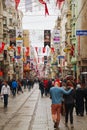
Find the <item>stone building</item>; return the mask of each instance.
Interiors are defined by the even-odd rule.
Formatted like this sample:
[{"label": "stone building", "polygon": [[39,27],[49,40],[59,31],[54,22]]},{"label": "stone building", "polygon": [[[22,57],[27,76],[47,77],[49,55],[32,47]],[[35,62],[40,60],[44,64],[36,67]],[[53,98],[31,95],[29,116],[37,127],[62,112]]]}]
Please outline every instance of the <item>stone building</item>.
[{"label": "stone building", "polygon": [[[5,80],[12,79],[15,74],[16,74],[15,71],[15,62],[16,46],[16,28],[22,27],[22,19],[23,15],[21,11],[17,11],[15,8],[15,4],[14,2],[9,0],[9,4],[8,2],[7,4],[5,0],[0,0],[0,50],[2,49],[4,50],[0,51],[0,72],[2,72],[1,76],[0,77],[2,79],[7,79]],[[2,47],[3,44],[3,49]]]},{"label": "stone building", "polygon": [[[65,27],[66,29],[66,33],[65,48],[64,50],[66,55],[67,67],[70,72],[71,70],[71,74],[73,74],[77,80],[77,82],[80,76],[81,78],[81,73],[86,72],[87,72],[87,52],[86,54],[87,48],[86,42],[87,40],[87,33],[84,33],[84,35],[79,34],[78,36],[77,33],[79,31],[83,33],[84,31],[87,32],[87,26],[86,22],[87,18],[87,10],[86,5],[87,7],[87,1],[85,0],[65,0],[63,6],[61,8],[62,13],[61,16],[63,16],[63,12],[65,11],[66,12],[66,16],[67,20]],[[65,10],[64,7],[66,3],[67,7]],[[62,25],[62,22],[61,23]]]},{"label": "stone building", "polygon": [[[78,57],[77,58],[78,62],[77,60],[78,70],[78,77],[80,73],[81,75],[81,72],[87,72],[87,43],[86,45],[87,41],[87,35],[83,35],[81,36],[77,36],[78,50]],[[78,5],[78,10],[76,22],[76,29],[78,30],[82,30],[80,31],[84,30],[87,31],[87,0],[79,0]]]}]

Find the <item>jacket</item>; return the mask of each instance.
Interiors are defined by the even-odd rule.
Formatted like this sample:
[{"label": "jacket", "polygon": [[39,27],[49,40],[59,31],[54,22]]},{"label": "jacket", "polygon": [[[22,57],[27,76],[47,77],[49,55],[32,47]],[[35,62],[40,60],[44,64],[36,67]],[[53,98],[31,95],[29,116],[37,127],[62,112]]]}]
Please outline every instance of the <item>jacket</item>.
[{"label": "jacket", "polygon": [[1,91],[1,95],[5,95],[6,94],[10,95],[10,88],[8,84],[7,87],[4,85],[3,84]]}]

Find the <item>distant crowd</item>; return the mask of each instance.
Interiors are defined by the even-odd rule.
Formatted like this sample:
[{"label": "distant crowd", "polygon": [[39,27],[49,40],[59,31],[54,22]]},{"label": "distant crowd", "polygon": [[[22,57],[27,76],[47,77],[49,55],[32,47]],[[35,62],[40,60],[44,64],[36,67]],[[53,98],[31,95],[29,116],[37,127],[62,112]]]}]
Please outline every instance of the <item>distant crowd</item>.
[{"label": "distant crowd", "polygon": [[17,94],[25,92],[24,91],[24,89],[28,89],[28,91],[32,90],[30,89],[33,88],[34,83],[37,82],[36,80],[27,78],[22,78],[24,79],[19,80],[21,79],[15,80],[17,79],[7,80],[9,81],[4,80],[0,80],[0,89],[1,101],[3,98],[4,102],[4,108],[7,108],[8,104],[8,99],[9,95],[12,95],[14,98]]}]

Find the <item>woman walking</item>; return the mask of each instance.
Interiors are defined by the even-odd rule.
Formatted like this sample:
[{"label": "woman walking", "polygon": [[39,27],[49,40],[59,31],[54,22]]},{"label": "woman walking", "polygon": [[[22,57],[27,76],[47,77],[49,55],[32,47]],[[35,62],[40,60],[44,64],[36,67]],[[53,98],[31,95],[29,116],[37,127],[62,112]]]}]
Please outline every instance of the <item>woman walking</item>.
[{"label": "woman walking", "polygon": [[[75,127],[73,125],[73,112],[75,97],[75,90],[73,89],[71,93],[68,95],[64,95],[64,99],[65,109],[65,126],[68,127],[68,120],[70,114],[70,121],[71,127]],[[73,87],[73,85],[69,79],[66,84],[66,90],[65,88],[66,91],[70,90],[71,87]]]},{"label": "woman walking", "polygon": [[4,98],[4,108],[7,108],[8,104],[8,97],[10,94],[10,87],[7,83],[7,81],[4,81],[4,83],[1,90],[1,94]]}]

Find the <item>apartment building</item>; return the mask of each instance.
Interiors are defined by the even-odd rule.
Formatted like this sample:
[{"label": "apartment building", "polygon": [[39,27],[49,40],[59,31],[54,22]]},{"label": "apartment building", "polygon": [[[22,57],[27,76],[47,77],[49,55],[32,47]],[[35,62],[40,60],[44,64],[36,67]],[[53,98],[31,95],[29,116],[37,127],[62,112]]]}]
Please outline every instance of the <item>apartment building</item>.
[{"label": "apartment building", "polygon": [[[77,37],[78,49],[78,60],[77,58],[78,62],[78,66],[79,70],[78,69],[79,74],[82,72],[87,72],[87,43],[86,45],[87,41],[87,35],[83,35],[81,36],[80,34],[79,36],[75,36]],[[83,30],[87,31],[87,0],[79,0],[78,5],[78,10],[76,22],[76,30],[78,30],[83,31]]]},{"label": "apartment building", "polygon": [[[17,54],[16,43],[16,28],[22,28],[22,19],[23,15],[21,11],[17,11],[15,8],[15,5],[13,1],[9,1],[10,3],[8,4],[7,5],[5,0],[1,0],[0,3],[0,31],[1,29],[0,34],[0,39],[1,49],[2,49],[4,50],[0,51],[0,70],[2,73],[0,78],[3,79],[7,79],[5,80],[12,79],[16,74],[15,72],[16,68],[15,70],[16,66],[16,63],[14,63],[18,60],[15,59],[15,55]],[[3,45],[3,49],[2,47]]]}]

